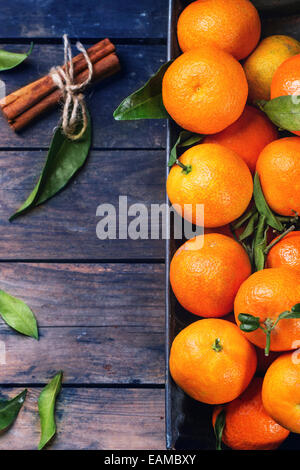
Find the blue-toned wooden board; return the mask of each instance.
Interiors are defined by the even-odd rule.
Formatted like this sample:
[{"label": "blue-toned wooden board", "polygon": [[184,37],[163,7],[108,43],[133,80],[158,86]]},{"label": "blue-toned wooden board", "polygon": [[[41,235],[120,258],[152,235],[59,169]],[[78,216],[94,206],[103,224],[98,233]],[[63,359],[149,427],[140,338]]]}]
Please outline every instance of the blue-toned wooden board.
[{"label": "blue-toned wooden board", "polygon": [[96,235],[96,226],[101,217],[96,217],[96,208],[103,203],[112,203],[118,208],[119,195],[128,196],[128,205],[135,203],[144,203],[149,210],[152,203],[162,203],[164,199],[164,151],[151,150],[119,151],[92,151],[86,165],[73,181],[59,194],[46,203],[11,223],[8,222],[8,218],[29,194],[37,180],[45,159],[46,151],[0,151],[0,259],[33,259],[37,260],[58,259],[68,260],[73,259],[85,260],[150,258],[164,258],[164,240],[99,240]]},{"label": "blue-toned wooden board", "polygon": [[[57,436],[51,443],[48,449],[63,450],[97,450],[101,449],[108,450],[122,449],[126,450],[149,449],[158,450],[164,448],[164,401],[163,390],[157,389],[100,389],[72,388],[63,388],[58,399],[56,415],[57,427]],[[27,399],[13,427],[0,437],[0,449],[27,450],[36,449],[39,438],[39,423],[37,409],[37,401],[40,388],[36,389],[29,388]],[[20,392],[20,387],[1,391],[7,396],[13,397]]]},{"label": "blue-toned wooden board", "polygon": [[164,266],[160,264],[152,264],[134,263],[130,264],[114,263],[94,264],[46,263],[0,263],[0,288],[25,301],[34,311],[40,327],[80,327],[84,325],[103,327],[136,327],[148,329],[150,327],[162,332],[164,325]]},{"label": "blue-toned wooden board", "polygon": [[66,33],[73,37],[86,38],[97,38],[107,36],[114,38],[166,38],[167,22],[167,0],[83,0],[65,0],[61,1],[53,0],[14,0],[10,2],[2,0],[0,11],[0,38],[57,38]]},{"label": "blue-toned wooden board", "polygon": [[[149,384],[164,384],[164,333],[162,328],[149,327],[111,326],[103,327],[89,326],[89,317],[87,316],[83,325],[79,327],[39,327],[40,337],[39,341],[17,334],[1,323],[0,328],[0,352],[5,344],[7,363],[0,366],[0,384],[44,383],[60,369],[65,370],[64,383],[69,384]],[[63,304],[53,309],[53,315],[64,315]],[[101,312],[99,307],[99,316]]]},{"label": "blue-toned wooden board", "polygon": [[[8,93],[46,74],[51,66],[63,62],[61,35],[66,32],[72,39],[81,38],[86,46],[108,35],[116,44],[122,67],[120,74],[107,80],[87,93],[93,120],[94,148],[86,165],[69,187],[45,205],[11,224],[6,220],[30,192],[42,167],[53,130],[59,120],[59,113],[55,111],[19,135],[14,134],[0,115],[0,260],[57,260],[59,263],[0,263],[0,287],[25,300],[37,315],[41,336],[39,342],[18,335],[0,321],[0,340],[5,343],[7,363],[0,366],[0,395],[9,384],[32,384],[26,404],[13,428],[0,437],[0,449],[34,449],[39,439],[39,430],[37,408],[38,385],[47,382],[59,368],[65,371],[64,383],[69,387],[63,389],[57,405],[58,436],[49,447],[55,449],[164,449],[164,400],[163,393],[164,369],[163,349],[164,267],[162,263],[150,263],[164,258],[163,241],[140,240],[101,241],[96,238],[96,207],[102,203],[117,203],[119,194],[127,195],[129,204],[141,201],[147,205],[164,200],[164,173],[165,121],[114,122],[112,113],[122,99],[142,85],[166,59],[166,34],[167,0],[126,1],[108,0],[95,1],[17,0],[11,3],[1,2],[0,15],[2,47],[15,51],[27,50],[30,40],[34,39],[35,47],[31,57],[17,69],[0,74],[0,79],[5,80]],[[142,263],[94,263],[98,260],[138,260]],[[11,396],[19,391],[8,389]],[[130,389],[117,387],[129,385]]]},{"label": "blue-toned wooden board", "polygon": [[[113,119],[113,111],[125,97],[141,86],[166,60],[166,46],[140,46],[125,45],[116,47],[122,66],[122,70],[119,74],[104,81],[88,91],[88,102],[93,121],[93,138],[94,146],[98,148],[163,148],[165,144],[165,120],[120,122]],[[28,60],[17,68],[7,72],[0,73],[0,78],[6,82],[7,94],[48,73],[51,65],[60,65],[63,61],[63,46],[59,44],[55,45],[41,45],[37,44]],[[15,147],[38,148],[49,146],[52,133],[59,120],[59,114],[58,110],[47,115],[20,134],[14,134],[0,112],[0,148]],[[10,50],[20,51],[29,47],[2,44],[0,47],[5,47]]]}]

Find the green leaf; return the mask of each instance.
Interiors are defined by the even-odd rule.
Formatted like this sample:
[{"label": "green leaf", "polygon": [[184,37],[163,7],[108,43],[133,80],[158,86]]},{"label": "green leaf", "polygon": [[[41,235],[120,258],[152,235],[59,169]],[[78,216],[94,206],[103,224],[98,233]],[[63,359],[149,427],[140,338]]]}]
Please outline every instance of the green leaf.
[{"label": "green leaf", "polygon": [[280,232],[284,230],[284,228],[281,223],[276,217],[269,207],[264,197],[262,190],[258,173],[256,173],[254,179],[254,198],[257,209],[260,214],[266,218],[267,224],[276,230]]},{"label": "green leaf", "polygon": [[63,372],[59,371],[55,376],[41,392],[38,401],[38,407],[40,419],[41,432],[41,436],[40,441],[38,446],[38,450],[41,450],[49,441],[55,434],[56,432],[55,411],[56,399],[61,389],[62,378]]},{"label": "green leaf", "polygon": [[38,334],[37,323],[34,315],[28,306],[21,300],[16,298],[1,290],[0,291],[0,313],[3,319],[10,327],[19,332],[25,335],[38,339]]},{"label": "green leaf", "polygon": [[205,136],[201,134],[189,133],[192,135],[185,141],[180,143],[179,147],[189,147],[193,145],[202,141]]},{"label": "green leaf", "polygon": [[195,134],[188,131],[181,131],[176,142],[171,151],[168,166],[172,166],[175,164],[178,157],[177,154],[177,148],[180,147],[187,147],[199,142],[204,138],[204,136],[199,134]]},{"label": "green leaf", "polygon": [[285,129],[289,131],[300,131],[300,96],[285,95],[287,96],[280,96],[269,101],[262,101],[256,102],[262,111],[266,113],[270,120],[277,126],[282,129]]},{"label": "green leaf", "polygon": [[216,419],[214,427],[214,431],[216,439],[216,450],[222,450],[222,439],[223,431],[225,427],[226,423],[226,413],[225,409],[222,409],[217,416]]},{"label": "green leaf", "polygon": [[234,231],[241,227],[243,225],[255,214],[257,213],[256,207],[253,204],[247,211],[234,222],[231,224],[232,228]]},{"label": "green leaf", "polygon": [[278,320],[287,319],[299,319],[300,317],[300,312],[296,312],[291,310],[291,311],[284,312],[282,313],[278,316]]},{"label": "green leaf", "polygon": [[33,43],[31,43],[29,51],[26,53],[17,53],[9,52],[4,50],[0,50],[0,71],[3,71],[11,69],[17,66],[25,60],[31,53],[33,49]]},{"label": "green leaf", "polygon": [[257,330],[260,326],[260,321],[259,317],[256,317],[252,315],[243,313],[238,314],[238,319],[241,323],[240,324],[240,328],[242,331],[249,332]]},{"label": "green leaf", "polygon": [[157,72],[138,90],[123,100],[113,114],[115,120],[126,120],[149,119],[164,119],[169,117],[169,116],[163,104],[162,95],[162,81],[165,73],[171,62],[171,60],[161,66]]},{"label": "green leaf", "polygon": [[31,209],[43,203],[52,197],[65,186],[74,175],[84,164],[88,155],[91,144],[91,123],[89,116],[87,128],[83,136],[79,139],[74,141],[67,138],[63,133],[61,127],[57,128],[52,139],[48,153],[46,162],[38,182],[30,195],[17,212],[10,217],[10,221],[27,212]]},{"label": "green leaf", "polygon": [[26,397],[27,389],[26,389],[11,400],[0,400],[0,432],[6,429],[13,424],[19,412],[22,407]]},{"label": "green leaf", "polygon": [[296,313],[300,313],[300,303],[295,304],[291,309],[291,312]]},{"label": "green leaf", "polygon": [[253,242],[254,264],[256,271],[264,269],[265,264],[266,252],[265,254],[267,243],[267,232],[269,227],[266,222],[266,217],[261,215],[260,214],[257,227],[255,233]]},{"label": "green leaf", "polygon": [[239,236],[239,240],[242,241],[249,237],[254,233],[257,221],[258,221],[258,215],[259,214],[255,213],[250,218],[247,225],[244,230],[242,234]]}]

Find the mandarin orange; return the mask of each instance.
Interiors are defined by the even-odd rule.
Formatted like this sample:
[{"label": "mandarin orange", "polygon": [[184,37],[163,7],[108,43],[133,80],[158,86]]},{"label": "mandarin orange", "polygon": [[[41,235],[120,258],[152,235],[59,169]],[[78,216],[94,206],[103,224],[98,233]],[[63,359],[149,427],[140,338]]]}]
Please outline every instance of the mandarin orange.
[{"label": "mandarin orange", "polygon": [[245,71],[249,87],[249,100],[253,103],[259,100],[269,100],[271,92],[271,85],[274,74],[279,66],[288,58],[300,53],[300,42],[291,37],[282,35],[273,35],[262,40],[258,46],[246,60],[243,66]]},{"label": "mandarin orange", "polygon": [[[271,87],[271,99],[281,96],[290,95],[300,96],[300,54],[297,54],[284,61],[278,68],[275,72],[272,80]],[[294,134],[300,135],[300,131],[293,131]]]},{"label": "mandarin orange", "polygon": [[215,143],[220,144],[236,152],[246,163],[252,173],[254,173],[258,157],[265,146],[278,138],[278,133],[275,127],[266,116],[259,110],[251,106],[247,105],[239,119],[224,130],[216,134],[207,136],[203,141],[203,143]]},{"label": "mandarin orange", "polygon": [[259,41],[261,29],[260,19],[256,9],[250,1],[246,0],[199,0],[189,4],[183,11],[179,18],[177,28],[178,40],[182,51],[194,49],[206,43],[210,43],[234,56],[238,60],[242,59],[249,55]]},{"label": "mandarin orange", "polygon": [[256,356],[254,348],[244,337],[233,323],[219,319],[204,319],[194,322],[182,330],[174,339],[170,353],[170,372],[177,385],[193,398],[199,401],[210,404],[220,404],[233,400],[243,392],[250,382],[256,369]]},{"label": "mandarin orange", "polygon": [[268,254],[266,262],[266,266],[272,268],[285,266],[296,270],[300,272],[300,231],[294,231],[289,233],[272,247]]},{"label": "mandarin orange", "polygon": [[175,253],[170,266],[170,280],[173,291],[177,299],[184,308],[194,314],[206,317],[221,317],[232,311],[235,296],[241,284],[251,273],[251,265],[247,254],[243,247],[232,238],[216,233],[212,233],[196,237],[203,239],[203,246],[198,248],[195,244],[195,238],[185,242]]},{"label": "mandarin orange", "polygon": [[212,46],[204,45],[198,48],[187,52],[178,57],[168,68],[163,78],[162,91],[163,103],[170,116],[182,127],[192,132],[203,134],[211,134],[221,131],[239,118],[246,104],[248,89],[247,81],[242,66],[229,54]]},{"label": "mandarin orange", "polygon": [[[259,318],[262,327],[265,321],[272,326],[277,319],[279,314],[289,310],[296,304],[300,302],[300,275],[298,272],[286,267],[274,268],[264,269],[254,273],[247,279],[243,283],[239,289],[234,302],[234,311],[237,324],[240,325],[238,317],[239,313],[249,314]],[[300,337],[300,319],[283,319],[278,322],[271,334],[271,340],[270,351],[286,351],[298,348],[296,342]],[[263,349],[266,344],[266,335],[260,328],[254,331],[242,333],[253,343]]]},{"label": "mandarin orange", "polygon": [[272,363],[267,372],[264,379],[262,391],[262,396],[263,404],[266,410],[273,419],[280,424],[291,431],[300,434],[300,360],[299,353],[295,352],[282,355]]},{"label": "mandarin orange", "polygon": [[[269,416],[264,408],[262,400],[262,390],[263,378],[254,378],[246,390],[240,396],[224,407],[226,419],[225,425],[222,436],[222,441],[229,447],[235,450],[272,450],[278,448],[281,443],[288,437],[289,431],[277,423]],[[219,406],[214,408],[213,417],[213,425],[215,425],[216,418],[223,407]]]},{"label": "mandarin orange", "polygon": [[217,227],[228,224],[243,214],[251,200],[253,189],[253,183],[250,171],[244,161],[235,152],[218,144],[201,144],[190,148],[179,158],[179,162],[190,170],[188,172],[175,164],[171,169],[167,181],[167,190],[168,196],[175,209],[187,220],[198,225],[201,221],[197,220],[197,206],[204,205],[204,227]]},{"label": "mandarin orange", "polygon": [[288,216],[294,216],[295,212],[300,214],[300,137],[286,137],[272,142],[265,147],[258,158],[256,169],[259,175],[263,192],[267,202],[273,211],[281,215]]}]

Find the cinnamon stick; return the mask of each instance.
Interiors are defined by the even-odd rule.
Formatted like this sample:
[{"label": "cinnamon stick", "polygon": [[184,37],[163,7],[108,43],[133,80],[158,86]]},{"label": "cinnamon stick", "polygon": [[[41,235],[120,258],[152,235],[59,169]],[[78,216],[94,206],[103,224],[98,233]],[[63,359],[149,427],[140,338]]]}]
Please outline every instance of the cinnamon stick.
[{"label": "cinnamon stick", "polygon": [[[50,109],[58,103],[62,96],[61,92],[53,81],[50,75],[46,75],[40,79],[14,92],[1,100],[0,101],[0,106],[10,125],[15,131],[19,131],[41,114]],[[116,47],[111,43],[109,39],[104,39],[87,50],[87,52],[93,65],[93,83],[98,81],[117,72],[120,68],[118,58],[114,52]],[[88,71],[86,62],[82,53],[80,53],[72,59],[74,69],[75,83],[83,82],[88,76]]]},{"label": "cinnamon stick", "polygon": [[[45,96],[53,91],[57,87],[49,75],[47,75],[23,87],[0,100],[0,105],[4,113],[8,119],[12,119],[40,100]],[[115,51],[115,46],[111,43],[109,39],[105,39],[89,48],[87,51],[92,63],[97,61],[109,54]],[[87,67],[85,60],[82,53],[81,53],[73,58],[74,74],[75,76]],[[64,65],[62,68],[65,69]]]},{"label": "cinnamon stick", "polygon": [[[62,97],[62,93],[60,89],[57,89],[45,97],[39,102],[12,120],[8,121],[12,129],[17,132],[21,130],[27,126],[37,118],[57,105]],[[92,82],[93,84],[100,81],[105,78],[112,75],[120,70],[120,65],[119,60],[116,54],[113,53],[93,64],[93,77]],[[86,80],[88,76],[88,70],[86,69],[76,76],[75,83],[80,83]]]}]

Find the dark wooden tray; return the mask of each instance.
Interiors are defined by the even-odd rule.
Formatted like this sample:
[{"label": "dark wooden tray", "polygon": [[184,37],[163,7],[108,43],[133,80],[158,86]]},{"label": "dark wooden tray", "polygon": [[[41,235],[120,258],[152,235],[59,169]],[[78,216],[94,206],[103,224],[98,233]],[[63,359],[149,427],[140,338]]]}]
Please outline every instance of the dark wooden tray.
[{"label": "dark wooden tray", "polygon": [[[199,318],[187,312],[180,306],[172,292],[169,280],[169,270],[170,262],[175,251],[183,243],[172,239],[166,241],[166,443],[167,449],[186,450],[192,449],[205,450],[215,450],[215,440],[211,423],[212,407],[196,401],[189,397],[175,384],[170,376],[168,367],[170,347],[174,338],[182,328]],[[300,32],[295,33],[295,25],[300,23],[300,0],[277,1],[273,0],[265,1],[257,0],[252,2],[262,10],[262,22],[264,35],[279,34],[290,34],[300,41]],[[180,54],[176,34],[177,19],[181,11],[191,1],[181,0],[169,0],[168,50],[168,60],[175,58]],[[178,128],[171,120],[168,125],[166,156],[168,162],[170,151],[178,136]],[[283,449],[300,449],[300,439],[298,435],[291,434],[281,447]],[[292,11],[293,16],[287,17],[284,16]],[[279,31],[282,23],[282,32]],[[269,8],[273,4],[273,9]],[[296,17],[295,12],[299,13]]]}]

